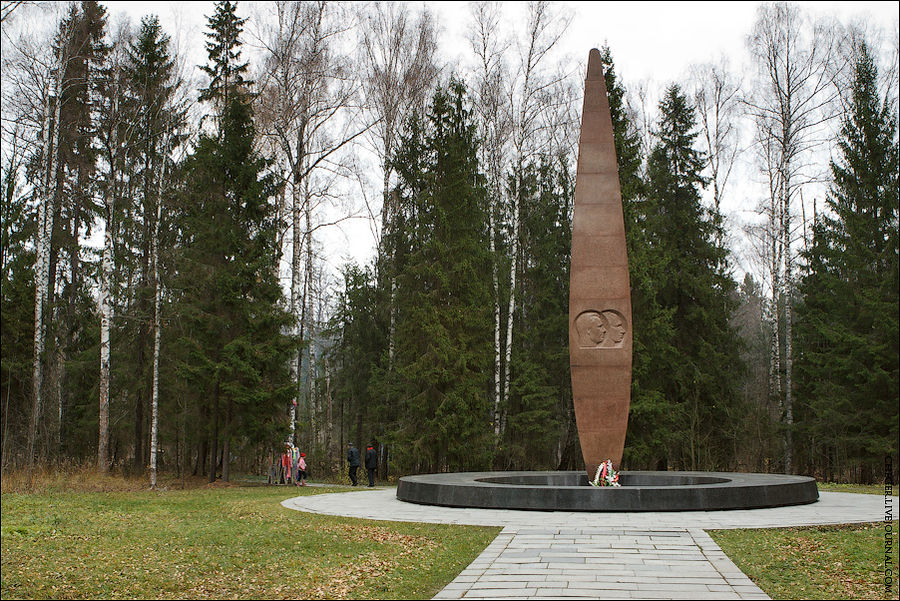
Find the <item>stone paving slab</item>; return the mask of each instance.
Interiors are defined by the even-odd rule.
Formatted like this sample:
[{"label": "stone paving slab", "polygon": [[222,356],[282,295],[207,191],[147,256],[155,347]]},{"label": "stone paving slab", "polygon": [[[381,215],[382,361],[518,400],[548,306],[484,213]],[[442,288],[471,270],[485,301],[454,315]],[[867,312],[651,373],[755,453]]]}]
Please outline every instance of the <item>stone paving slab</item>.
[{"label": "stone paving slab", "polygon": [[704,529],[765,528],[881,521],[884,514],[884,496],[820,492],[820,500],[810,505],[761,509],[697,512],[658,512],[612,513],[548,512],[440,507],[406,503],[396,499],[396,488],[376,488],[294,498],[281,502],[284,507],[301,511],[379,520],[500,526],[504,529],[486,549],[444,589],[434,599],[764,599],[770,598],[736,567]]},{"label": "stone paving slab", "polygon": [[[532,561],[534,551],[549,570],[561,572],[541,577],[520,572],[524,541],[533,541],[538,533],[528,527],[508,526],[500,533],[505,546],[498,545],[486,551],[476,561],[488,565],[482,576],[474,579],[471,575],[458,577],[437,595],[435,599],[490,599],[514,596],[532,599],[578,598],[587,599],[750,599],[769,598],[733,565],[714,544],[706,533],[699,529],[688,529],[668,533],[670,538],[676,538],[685,555],[679,560],[645,559],[640,552],[625,555],[634,561],[624,563],[620,557],[599,556],[586,553],[565,562],[555,553],[559,549],[570,549],[573,538],[578,548],[590,551],[598,536],[610,534],[604,530],[583,529],[576,535],[568,532],[551,537],[544,531],[539,534],[545,546],[544,551],[528,547],[528,561]],[[647,531],[620,531],[616,551],[635,551],[634,547],[648,536]]]}]

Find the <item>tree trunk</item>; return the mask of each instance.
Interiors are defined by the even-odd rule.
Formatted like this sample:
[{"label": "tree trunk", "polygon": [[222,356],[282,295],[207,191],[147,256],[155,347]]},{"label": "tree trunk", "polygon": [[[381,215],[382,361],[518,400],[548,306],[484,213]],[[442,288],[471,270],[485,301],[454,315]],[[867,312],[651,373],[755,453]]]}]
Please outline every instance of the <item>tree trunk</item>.
[{"label": "tree trunk", "polygon": [[[513,331],[517,289],[516,285],[517,279],[517,268],[519,249],[519,227],[520,223],[519,212],[519,197],[521,193],[522,183],[521,173],[522,165],[520,159],[517,171],[517,182],[516,189],[513,195],[512,217],[512,235],[510,257],[511,261],[510,274],[509,300],[508,304],[505,353],[505,369],[502,396],[503,408],[508,405],[510,389],[511,371],[510,367],[513,341]],[[503,436],[505,429],[506,416],[504,411],[501,416],[499,436]]]},{"label": "tree trunk", "polygon": [[[302,271],[301,267],[304,235],[301,229],[302,206],[301,199],[301,167],[296,162],[292,167],[292,230],[293,234],[292,249],[292,275],[290,297],[290,311],[294,321],[294,332],[299,333],[301,345],[303,337],[301,312],[299,307],[302,283],[301,278]],[[292,405],[290,409],[290,442],[297,444],[296,430],[297,418],[297,412],[300,401],[300,377],[302,362],[302,348],[298,348],[292,357],[290,367],[293,390]],[[298,146],[300,142],[298,133]]]},{"label": "tree trunk", "polygon": [[311,201],[308,182],[304,192],[304,213],[307,234],[306,259],[303,293],[303,328],[307,341],[307,370],[306,381],[309,417],[310,443],[316,442],[318,437],[318,420],[314,386],[315,362],[313,343],[314,332],[313,327],[313,284],[312,280],[313,262],[312,242]]},{"label": "tree trunk", "polygon": [[492,206],[489,206],[489,241],[492,264],[492,277],[494,308],[494,356],[493,373],[494,387],[493,392],[495,448],[498,448],[501,442],[501,359],[502,355],[501,340],[501,312],[499,292],[499,268],[496,247],[496,239],[494,212],[494,203],[498,204],[499,194],[499,186],[494,186],[496,194],[492,195]]},{"label": "tree trunk", "polygon": [[[784,179],[784,212],[783,247],[785,271],[784,278],[784,310],[785,356],[784,411],[785,441],[784,464],[785,473],[791,474],[793,470],[793,455],[792,434],[793,422],[792,399],[792,292],[793,285],[792,276],[792,254],[790,246],[790,232],[791,224],[789,176]],[[787,168],[785,173],[789,174]]]},{"label": "tree trunk", "polygon": [[212,403],[212,409],[210,417],[211,424],[210,449],[208,480],[211,483],[215,481],[218,456],[219,418],[219,382],[217,377],[214,387],[214,391]]},{"label": "tree trunk", "polygon": [[[110,301],[111,289],[110,281],[113,276],[113,225],[115,201],[118,190],[117,157],[118,149],[117,129],[114,124],[111,128],[110,137],[110,173],[111,187],[106,200],[106,207],[104,243],[102,259],[100,296],[99,300],[101,324],[99,395],[98,443],[97,469],[101,474],[109,471],[109,420],[110,398],[110,330],[112,315],[112,306]],[[117,115],[119,95],[116,89],[112,111],[113,115]],[[118,72],[114,77],[118,80]]]},{"label": "tree trunk", "polygon": [[334,453],[333,444],[333,400],[331,390],[331,384],[329,367],[326,355],[323,359],[323,369],[325,377],[325,388],[324,392],[325,408],[325,423],[324,430],[325,434],[324,445],[327,464],[329,473],[330,473],[333,466],[332,459]]},{"label": "tree trunk", "polygon": [[162,213],[161,208],[164,188],[165,164],[168,151],[168,138],[167,136],[158,171],[156,215],[151,243],[151,250],[153,269],[152,275],[154,286],[154,344],[152,378],[151,407],[150,465],[151,488],[155,489],[157,484],[158,440],[158,430],[159,414],[158,410],[159,392],[159,371],[161,332],[161,285],[159,279],[159,227]]},{"label": "tree trunk", "polygon": [[222,457],[222,478],[224,482],[230,482],[230,450],[232,418],[232,399],[229,397],[226,403],[226,409],[224,435]]},{"label": "tree trunk", "polygon": [[44,120],[46,136],[44,143],[42,160],[43,164],[42,192],[38,218],[35,273],[36,277],[33,374],[32,378],[33,394],[27,445],[28,483],[30,487],[34,461],[34,452],[42,403],[42,387],[43,381],[42,366],[45,342],[45,330],[43,318],[43,310],[49,294],[51,237],[55,212],[55,187],[51,184],[56,182],[60,128],[59,121],[61,104],[60,100],[63,65],[61,49],[57,61],[57,71],[55,79],[55,106],[51,133],[50,120],[50,93],[46,95]]}]

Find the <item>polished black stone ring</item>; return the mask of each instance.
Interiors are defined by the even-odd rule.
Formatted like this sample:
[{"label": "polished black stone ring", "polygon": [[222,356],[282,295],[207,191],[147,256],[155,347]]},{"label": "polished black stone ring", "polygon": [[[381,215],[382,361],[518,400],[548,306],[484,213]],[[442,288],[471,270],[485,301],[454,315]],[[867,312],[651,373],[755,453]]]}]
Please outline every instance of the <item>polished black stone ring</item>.
[{"label": "polished black stone ring", "polygon": [[589,485],[586,472],[564,471],[512,471],[507,472],[472,472],[417,475],[401,477],[396,495],[399,500],[421,504],[459,507],[553,511],[626,512],[647,511],[698,511],[747,509],[807,504],[818,500],[818,490],[812,477],[774,474],[676,471],[619,471],[620,487],[596,487]]}]

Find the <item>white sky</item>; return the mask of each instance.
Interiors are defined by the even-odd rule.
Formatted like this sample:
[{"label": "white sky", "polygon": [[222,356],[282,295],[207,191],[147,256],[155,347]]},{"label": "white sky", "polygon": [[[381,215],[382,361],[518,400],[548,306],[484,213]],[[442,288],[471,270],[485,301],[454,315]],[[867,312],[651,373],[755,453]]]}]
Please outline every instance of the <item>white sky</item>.
[{"label": "white sky", "polygon": [[[560,55],[569,55],[572,69],[585,62],[589,48],[608,44],[612,51],[618,75],[626,87],[645,81],[654,95],[666,85],[683,77],[691,64],[714,61],[725,55],[736,70],[749,65],[745,42],[754,21],[758,2],[591,2],[557,2],[573,18],[560,42]],[[203,45],[207,19],[214,9],[214,2],[103,2],[109,10],[111,26],[122,15],[128,15],[136,26],[141,17],[151,12],[158,14],[163,27],[178,47],[189,51],[188,65],[206,63]],[[798,2],[809,15],[833,17],[845,24],[862,20],[885,29],[887,34],[896,35],[900,1],[887,2]],[[469,18],[468,2],[426,2],[442,27],[441,54],[452,64],[466,64],[469,46],[464,36]],[[327,238],[325,252],[329,264],[336,269],[349,257],[363,263],[372,255],[374,242],[370,227],[361,220],[343,223],[341,232],[334,231]],[[510,31],[516,31],[524,23],[525,2],[506,2],[504,8]],[[239,2],[239,14],[246,16],[265,2]],[[734,206],[729,209],[736,214],[752,212],[753,207]],[[746,197],[735,202],[748,203],[747,194],[733,194]],[[737,171],[732,178],[748,177]],[[422,3],[411,3],[416,9]]]}]

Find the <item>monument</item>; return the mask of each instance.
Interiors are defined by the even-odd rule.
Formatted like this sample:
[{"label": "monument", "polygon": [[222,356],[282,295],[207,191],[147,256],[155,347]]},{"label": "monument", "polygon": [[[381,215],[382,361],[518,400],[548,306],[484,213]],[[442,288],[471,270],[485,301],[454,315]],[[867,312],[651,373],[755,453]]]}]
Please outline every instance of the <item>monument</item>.
[{"label": "monument", "polygon": [[623,455],[630,401],[632,358],[632,315],[624,223],[612,127],[600,53],[595,48],[589,53],[576,179],[571,258],[569,313],[569,345],[573,400],[585,471],[444,473],[401,477],[396,495],[401,501],[442,506],[562,511],[667,511],[745,509],[811,503],[819,499],[815,479],[801,476],[718,472],[620,472],[620,487],[597,487],[588,485],[600,463],[610,459],[618,469]]},{"label": "monument", "polygon": [[631,389],[632,347],[630,286],[623,212],[611,118],[600,54],[596,48],[589,52],[576,176],[571,256],[569,311],[569,346],[573,400],[579,437],[587,474],[592,478],[600,462],[610,459],[617,470],[620,466],[624,448]]}]

